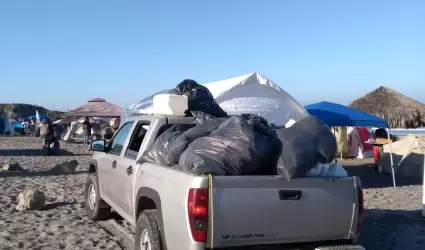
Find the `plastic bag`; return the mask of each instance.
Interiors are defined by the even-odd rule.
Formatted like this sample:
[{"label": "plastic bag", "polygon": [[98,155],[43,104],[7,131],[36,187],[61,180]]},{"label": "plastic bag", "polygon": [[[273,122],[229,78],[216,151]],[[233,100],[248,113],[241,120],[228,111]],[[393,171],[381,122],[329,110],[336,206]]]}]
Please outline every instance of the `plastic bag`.
[{"label": "plastic bag", "polygon": [[198,174],[229,175],[252,175],[262,173],[270,164],[272,158],[277,159],[273,142],[278,142],[276,135],[266,126],[267,122],[263,119],[259,117],[251,115],[241,115],[230,117],[225,121],[213,132],[207,136],[201,137],[193,141],[182,154],[179,161],[179,166],[186,171],[192,171]]},{"label": "plastic bag", "polygon": [[319,162],[315,166],[315,167],[310,170],[307,174],[307,176],[314,177],[320,176],[323,177],[347,177],[348,175],[346,170],[338,163],[328,163],[324,164]]},{"label": "plastic bag", "polygon": [[322,163],[327,163],[332,162],[335,158],[335,157],[337,150],[337,144],[335,136],[333,134],[327,126],[322,128],[316,132],[316,136],[315,143],[317,155],[318,159],[317,160]]},{"label": "plastic bag", "polygon": [[334,160],[337,149],[337,143],[335,137],[328,126],[322,121],[314,116],[307,116],[292,126],[296,126],[297,131],[304,136],[314,138],[314,144],[316,148],[318,158],[317,160],[323,163],[328,163]]},{"label": "plastic bag", "polygon": [[142,157],[142,160],[167,166],[173,165],[178,163],[180,155],[172,154],[172,147],[173,141],[177,139],[179,135],[180,135],[185,131],[194,126],[192,125],[172,125],[172,126],[159,135],[156,139],[152,147],[145,152]]},{"label": "plastic bag", "polygon": [[207,120],[201,124],[199,124],[185,131],[179,135],[170,142],[170,154],[176,155],[172,158],[177,160],[174,162],[177,164],[180,156],[188,146],[191,143],[196,139],[202,137],[210,135],[214,131],[220,126],[220,124],[224,122],[227,118],[218,118],[211,120]]},{"label": "plastic bag", "polygon": [[277,137],[281,140],[282,144],[282,153],[279,159],[277,166],[277,173],[283,177],[288,180],[295,178],[303,177],[310,169],[314,167],[315,163],[317,162],[316,157],[316,149],[314,145],[313,138],[306,136],[299,132],[294,129],[295,125],[289,128],[277,130]]},{"label": "plastic bag", "polygon": [[328,127],[320,120],[312,116],[309,116],[287,128],[280,129],[276,131],[278,137],[282,143],[282,153],[279,158],[277,166],[277,174],[284,176],[287,180],[294,178],[303,177],[314,167],[317,162],[327,163],[334,159],[336,148],[336,140]]},{"label": "plastic bag", "polygon": [[197,117],[201,117],[205,118],[204,113],[214,117],[226,117],[227,113],[221,108],[215,100],[210,91],[204,86],[197,83],[195,80],[185,79],[180,83],[170,92],[173,94],[184,95],[188,97],[188,111],[192,116]]},{"label": "plastic bag", "polygon": [[180,156],[187,147],[192,142],[199,137],[206,136],[210,134],[219,127],[222,122],[226,120],[226,118],[218,118],[213,120],[209,120],[203,123],[196,126],[192,125],[174,125],[170,128],[165,131],[155,140],[154,145],[150,149],[146,151],[142,157],[143,160],[168,166],[178,164]]}]

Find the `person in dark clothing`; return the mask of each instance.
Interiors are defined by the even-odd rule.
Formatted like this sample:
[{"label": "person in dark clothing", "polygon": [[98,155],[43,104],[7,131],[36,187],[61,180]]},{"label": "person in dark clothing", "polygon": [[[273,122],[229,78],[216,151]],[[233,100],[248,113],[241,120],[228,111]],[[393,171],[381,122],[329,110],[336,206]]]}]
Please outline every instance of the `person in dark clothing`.
[{"label": "person in dark clothing", "polygon": [[385,128],[379,128],[375,130],[375,133],[374,133],[377,138],[382,138],[386,139],[388,136],[388,134]]},{"label": "person in dark clothing", "polygon": [[85,117],[83,124],[84,132],[84,145],[88,146],[90,145],[89,143],[89,139],[91,135],[92,125],[91,125],[88,117]]}]

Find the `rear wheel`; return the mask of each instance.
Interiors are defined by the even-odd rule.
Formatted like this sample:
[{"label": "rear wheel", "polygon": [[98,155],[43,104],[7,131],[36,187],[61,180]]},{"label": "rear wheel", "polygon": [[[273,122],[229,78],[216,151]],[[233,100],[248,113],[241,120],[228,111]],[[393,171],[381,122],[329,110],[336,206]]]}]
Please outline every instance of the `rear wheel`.
[{"label": "rear wheel", "polygon": [[98,187],[96,174],[90,174],[87,179],[85,186],[85,192],[84,196],[85,204],[85,210],[88,217],[93,220],[104,220],[109,218],[111,211],[111,209],[109,205],[101,199],[100,194],[99,187]]},{"label": "rear wheel", "polygon": [[378,173],[382,175],[384,173],[383,168],[379,165],[376,166]]},{"label": "rear wheel", "polygon": [[157,214],[157,210],[146,210],[142,211],[137,221],[136,227],[135,240],[135,250],[163,250],[161,243],[161,237],[158,222]]},{"label": "rear wheel", "polygon": [[49,147],[45,145],[43,147],[43,155],[45,156],[49,155]]}]

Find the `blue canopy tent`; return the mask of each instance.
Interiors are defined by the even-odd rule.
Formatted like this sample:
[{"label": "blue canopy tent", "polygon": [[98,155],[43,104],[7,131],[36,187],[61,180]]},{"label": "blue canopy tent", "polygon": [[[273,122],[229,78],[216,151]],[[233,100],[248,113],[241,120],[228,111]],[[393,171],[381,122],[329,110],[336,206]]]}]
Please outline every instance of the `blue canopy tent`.
[{"label": "blue canopy tent", "polygon": [[389,145],[391,157],[391,166],[393,179],[393,183],[394,187],[396,186],[395,181],[395,177],[393,165],[393,160],[391,148],[391,144],[388,121],[373,115],[367,113],[361,112],[352,108],[339,104],[324,101],[322,102],[316,103],[305,106],[305,108],[309,113],[309,114],[318,118],[322,121],[329,126],[355,126],[372,127],[376,127],[387,128],[387,132],[389,141]]},{"label": "blue canopy tent", "polygon": [[339,104],[324,101],[321,102],[305,106],[305,108],[309,113],[311,115],[315,116],[320,119],[329,126],[350,126],[377,127],[388,128],[388,122],[385,120],[376,116],[356,110],[346,106]]},{"label": "blue canopy tent", "polygon": [[[46,119],[48,117],[42,114],[39,115],[40,120]],[[37,119],[37,116],[35,115],[31,116],[29,116],[28,119],[35,120]]]}]

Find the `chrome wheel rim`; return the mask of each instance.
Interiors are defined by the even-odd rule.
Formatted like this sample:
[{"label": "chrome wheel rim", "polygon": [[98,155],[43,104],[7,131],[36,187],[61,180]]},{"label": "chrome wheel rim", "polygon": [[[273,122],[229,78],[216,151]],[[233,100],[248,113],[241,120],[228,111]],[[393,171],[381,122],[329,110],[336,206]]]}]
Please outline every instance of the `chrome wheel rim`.
[{"label": "chrome wheel rim", "polygon": [[147,230],[145,230],[142,232],[141,239],[141,243],[140,241],[141,247],[141,249],[144,250],[151,250],[151,247],[150,238],[149,234]]},{"label": "chrome wheel rim", "polygon": [[88,202],[90,209],[94,210],[95,209],[96,199],[96,190],[94,184],[91,184],[89,187],[88,198]]}]

